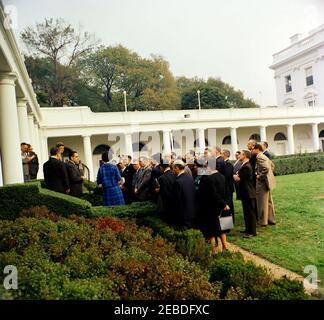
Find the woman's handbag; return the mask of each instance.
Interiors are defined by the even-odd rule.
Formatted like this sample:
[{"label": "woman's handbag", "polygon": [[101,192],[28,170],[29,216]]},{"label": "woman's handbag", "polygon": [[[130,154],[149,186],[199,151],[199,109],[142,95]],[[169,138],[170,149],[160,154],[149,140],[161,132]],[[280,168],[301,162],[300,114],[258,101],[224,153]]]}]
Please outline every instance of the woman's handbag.
[{"label": "woman's handbag", "polygon": [[220,230],[223,231],[229,230],[234,228],[233,218],[232,215],[222,217],[222,215],[224,212],[224,210],[222,210],[219,216]]}]

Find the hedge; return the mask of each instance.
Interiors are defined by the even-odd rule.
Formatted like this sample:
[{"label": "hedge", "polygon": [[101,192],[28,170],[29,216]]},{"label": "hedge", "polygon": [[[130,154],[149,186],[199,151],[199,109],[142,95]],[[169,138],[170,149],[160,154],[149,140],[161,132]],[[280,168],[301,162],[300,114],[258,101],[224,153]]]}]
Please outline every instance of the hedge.
[{"label": "hedge", "polygon": [[[172,244],[168,243],[160,237],[152,237],[150,229],[137,227],[134,222],[121,220],[109,217],[94,219],[87,219],[78,217],[68,218],[56,217],[55,221],[40,217],[42,209],[38,208],[38,218],[28,217],[21,217],[13,221],[0,220],[0,269],[3,270],[6,265],[15,265],[19,271],[19,285],[17,290],[0,291],[0,299],[38,299],[55,300],[78,299],[165,300],[205,300],[218,299],[217,290],[218,285],[209,283],[208,278],[197,265],[189,262],[176,252]],[[48,211],[44,211],[44,215],[48,215]]]},{"label": "hedge", "polygon": [[93,216],[95,217],[108,216],[112,216],[120,218],[137,218],[150,215],[157,215],[157,207],[155,203],[149,201],[145,202],[135,202],[131,204],[127,205],[110,207],[105,206],[101,206],[93,207]]},{"label": "hedge", "polygon": [[275,166],[275,175],[278,176],[293,174],[304,173],[324,170],[324,152],[319,154],[308,155],[300,156],[293,156],[286,158],[273,158],[273,162]]},{"label": "hedge", "polygon": [[86,201],[46,189],[41,188],[41,183],[38,181],[24,184],[20,184],[8,185],[0,188],[0,219],[15,219],[20,212],[24,209],[32,207],[45,205],[51,211],[63,216],[67,216],[72,214],[90,217],[92,214],[92,207],[90,203]]}]

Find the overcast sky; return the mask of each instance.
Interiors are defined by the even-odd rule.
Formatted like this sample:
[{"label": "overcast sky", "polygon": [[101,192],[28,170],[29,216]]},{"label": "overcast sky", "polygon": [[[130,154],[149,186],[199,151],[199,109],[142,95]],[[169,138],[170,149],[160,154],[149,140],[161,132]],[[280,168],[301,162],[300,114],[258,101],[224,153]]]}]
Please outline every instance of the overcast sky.
[{"label": "overcast sky", "polygon": [[324,23],[324,0],[156,0],[51,0],[4,0],[4,4],[16,6],[18,15],[17,34],[27,26],[40,22],[46,17],[61,17],[76,26],[82,25],[84,29],[97,35],[102,44],[109,45],[121,44],[145,57],[152,53],[161,55],[169,61],[171,70],[175,76],[200,77],[200,78],[219,77],[236,88],[244,91],[245,95],[264,105],[276,105],[276,97],[273,73],[269,68],[272,63],[272,55],[288,46],[290,42],[289,37],[297,33],[307,34],[309,30]]}]

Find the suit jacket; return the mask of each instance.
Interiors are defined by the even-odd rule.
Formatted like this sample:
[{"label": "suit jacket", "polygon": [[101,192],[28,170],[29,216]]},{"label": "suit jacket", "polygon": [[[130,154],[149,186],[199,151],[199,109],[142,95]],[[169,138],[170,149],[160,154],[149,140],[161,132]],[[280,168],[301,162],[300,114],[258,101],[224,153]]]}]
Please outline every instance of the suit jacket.
[{"label": "suit jacket", "polygon": [[271,156],[269,152],[266,150],[262,153],[269,158],[271,161]]},{"label": "suit jacket", "polygon": [[62,193],[66,193],[66,192],[69,188],[68,176],[67,175],[66,167],[63,162],[51,157],[48,161],[44,163],[43,168],[45,184],[48,189],[58,192]]},{"label": "suit jacket", "polygon": [[172,171],[173,170],[168,170],[168,171],[161,175],[158,179],[158,180],[160,187],[160,193],[162,201],[163,209],[163,211],[169,215],[170,215],[173,210],[174,204],[174,185],[176,181],[176,177]]},{"label": "suit jacket", "polygon": [[226,190],[226,194],[230,194],[234,193],[234,181],[233,177],[234,171],[234,167],[230,161],[228,160],[226,160],[225,163],[225,172]]},{"label": "suit jacket", "polygon": [[29,174],[33,176],[37,176],[37,175],[39,168],[39,162],[37,154],[34,152],[29,152],[29,157],[35,156],[29,163]]},{"label": "suit jacket", "polygon": [[179,177],[178,175],[174,184],[174,192],[175,200],[174,202],[176,215],[178,216],[178,226],[184,227],[191,228],[195,214],[195,192],[194,179],[189,175],[183,172]]},{"label": "suit jacket", "polygon": [[226,165],[223,157],[219,156],[216,159],[216,166],[215,170],[216,168],[221,174],[225,175],[226,167]]},{"label": "suit jacket", "polygon": [[135,188],[137,188],[138,192],[138,199],[142,201],[148,200],[150,197],[150,187],[151,175],[152,169],[149,167],[144,167],[146,168],[142,168],[138,171],[137,180],[136,178]]},{"label": "suit jacket", "polygon": [[132,190],[132,182],[135,171],[135,170],[132,164],[129,164],[122,173],[121,175],[124,179],[125,177],[125,183],[124,185],[126,192],[131,192]]},{"label": "suit jacket", "polygon": [[251,165],[248,161],[247,163],[243,164],[240,169],[239,168],[238,174],[240,178],[239,185],[240,198],[243,199],[251,199],[256,198],[256,193],[253,178],[254,172],[252,169]]},{"label": "suit jacket", "polygon": [[241,160],[237,160],[234,165],[234,169],[233,170],[234,174],[236,174],[238,172],[242,165],[242,161]]},{"label": "suit jacket", "polygon": [[79,166],[74,163],[74,162],[70,160],[65,164],[67,170],[70,188],[70,195],[78,197],[82,195],[82,184],[83,180],[81,177],[81,173],[79,169]]},{"label": "suit jacket", "polygon": [[260,182],[261,182],[265,183],[268,190],[272,190],[275,188],[276,184],[275,178],[273,172],[274,165],[273,164],[271,160],[263,154],[259,153],[256,158],[256,165],[257,163],[256,170],[256,174],[260,176],[258,180]]}]

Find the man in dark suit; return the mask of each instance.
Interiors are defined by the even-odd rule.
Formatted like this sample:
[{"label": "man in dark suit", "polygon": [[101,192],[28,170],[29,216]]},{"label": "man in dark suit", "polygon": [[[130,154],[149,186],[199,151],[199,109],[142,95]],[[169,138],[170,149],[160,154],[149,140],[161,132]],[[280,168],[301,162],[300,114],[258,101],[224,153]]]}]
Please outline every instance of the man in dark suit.
[{"label": "man in dark suit", "polygon": [[67,173],[66,168],[64,164],[61,160],[60,150],[56,147],[55,147],[50,150],[50,159],[44,163],[43,168],[45,184],[48,189],[61,193],[69,194],[70,190]]},{"label": "man in dark suit", "polygon": [[159,165],[160,170],[162,175],[158,179],[158,186],[155,191],[158,192],[160,198],[162,203],[162,211],[163,215],[168,223],[172,224],[176,224],[174,213],[174,185],[176,181],[176,177],[170,167],[170,164],[166,161],[162,161]]},{"label": "man in dark suit", "polygon": [[139,201],[146,201],[150,199],[151,197],[151,192],[150,185],[152,169],[150,166],[148,159],[145,157],[141,157],[139,161],[140,169],[138,172],[137,180],[135,186],[135,194],[137,197]]},{"label": "man in dark suit", "polygon": [[195,189],[193,177],[186,173],[185,172],[185,163],[181,160],[176,160],[173,164],[173,171],[176,176],[176,180],[174,186],[174,193],[175,199],[174,203],[176,216],[177,216],[178,226],[184,229],[191,228],[195,214]]},{"label": "man in dark suit", "polygon": [[263,153],[263,154],[271,160],[271,155],[269,151],[268,150],[268,143],[264,141],[261,145],[262,145]]},{"label": "man in dark suit", "polygon": [[133,178],[135,171],[134,167],[132,163],[132,158],[133,157],[129,156],[127,158],[127,163],[125,168],[121,174],[121,175],[125,180],[125,182],[123,186],[123,191],[125,202],[125,204],[130,204],[132,201],[132,184]]},{"label": "man in dark suit", "polygon": [[214,148],[211,156],[216,158],[216,163],[217,169],[221,174],[225,176],[226,166],[225,162],[222,156],[222,152],[221,148],[217,146],[217,147]]},{"label": "man in dark suit", "polygon": [[239,183],[240,195],[242,203],[245,225],[245,230],[241,232],[244,233],[244,238],[250,238],[256,235],[256,220],[257,216],[256,209],[256,194],[253,179],[253,171],[250,162],[251,156],[251,152],[247,150],[242,150],[240,157],[241,162],[242,160],[242,165],[238,173],[233,176],[234,180]]},{"label": "man in dark suit", "polygon": [[233,218],[233,222],[235,222],[234,211],[233,195],[234,191],[234,181],[233,177],[234,173],[234,168],[233,164],[229,161],[230,155],[230,151],[226,149],[222,150],[222,156],[224,160],[225,164],[225,175],[224,173],[225,179],[225,199],[227,204],[230,208],[229,212],[232,216]]},{"label": "man in dark suit", "polygon": [[68,193],[72,196],[79,197],[82,195],[82,184],[84,179],[85,179],[81,174],[79,167],[80,161],[78,153],[76,151],[72,151],[70,155],[69,156],[69,160],[65,163],[68,175],[70,189],[70,193]]},{"label": "man in dark suit", "polygon": [[253,178],[254,188],[256,185],[256,177],[255,173],[256,167],[256,157],[252,152],[255,147],[255,146],[257,143],[257,141],[252,139],[248,141],[247,147],[250,152],[251,152],[251,156],[249,161],[251,165],[253,173]]}]

